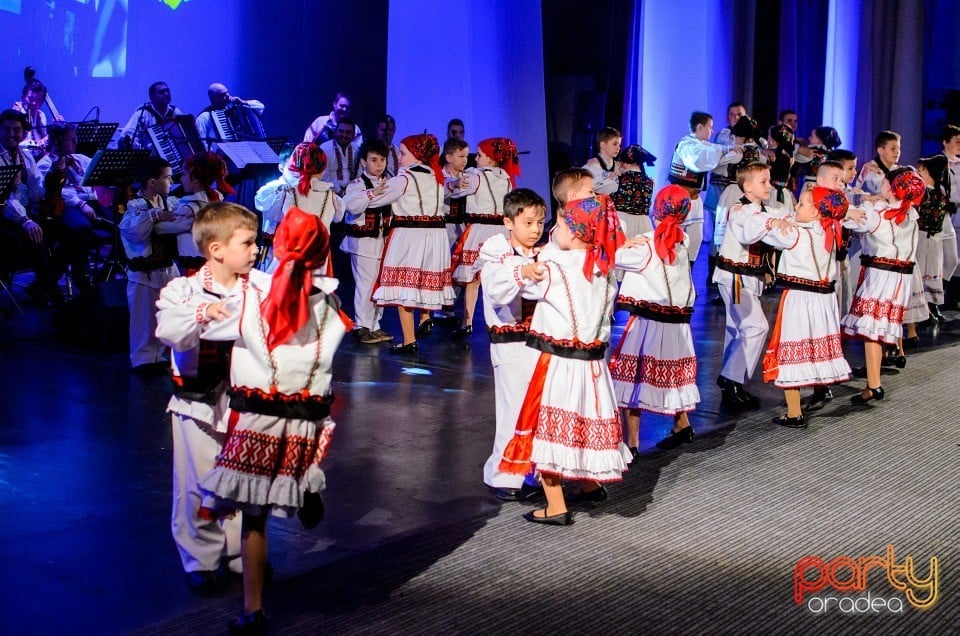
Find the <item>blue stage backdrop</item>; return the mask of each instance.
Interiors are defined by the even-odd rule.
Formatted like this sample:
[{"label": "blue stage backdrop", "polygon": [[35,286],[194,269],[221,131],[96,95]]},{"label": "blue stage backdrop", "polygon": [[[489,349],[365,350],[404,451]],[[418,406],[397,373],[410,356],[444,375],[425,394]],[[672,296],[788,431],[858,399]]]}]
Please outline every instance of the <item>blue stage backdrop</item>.
[{"label": "blue stage backdrop", "polygon": [[385,107],[386,13],[388,0],[323,0],[279,0],[268,2],[257,0],[138,0],[134,2],[102,0],[97,5],[70,0],[58,0],[52,13],[45,0],[0,1],[0,29],[6,42],[0,49],[0,103],[6,107],[21,96],[23,67],[35,66],[38,78],[45,82],[58,108],[68,120],[81,120],[94,105],[100,108],[100,121],[118,121],[122,126],[136,107],[147,100],[148,85],[162,79],[170,85],[174,104],[194,115],[207,105],[206,88],[212,81],[224,82],[233,94],[265,102],[264,124],[269,135],[284,135],[297,142],[314,116],[329,113],[336,91],[351,93],[354,115],[365,131],[372,130]]},{"label": "blue stage backdrop", "polygon": [[475,152],[477,142],[486,137],[505,136],[515,139],[520,150],[531,152],[521,157],[522,174],[517,185],[532,188],[549,201],[549,188],[540,3],[536,0],[452,0],[441,3],[429,0],[391,0],[389,14],[387,109],[397,120],[397,142],[404,136],[426,130],[435,134],[442,145],[446,137],[446,123],[456,116],[464,121],[467,140]]}]

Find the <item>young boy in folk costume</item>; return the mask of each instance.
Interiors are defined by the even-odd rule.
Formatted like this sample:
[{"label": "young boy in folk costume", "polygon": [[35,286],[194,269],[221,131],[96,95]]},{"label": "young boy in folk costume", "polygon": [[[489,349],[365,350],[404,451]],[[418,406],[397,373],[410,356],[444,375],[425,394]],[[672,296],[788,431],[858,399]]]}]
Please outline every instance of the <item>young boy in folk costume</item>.
[{"label": "young boy in folk costume", "polygon": [[687,252],[687,237],[681,227],[690,208],[690,198],[686,188],[670,184],[658,193],[652,210],[657,230],[644,234],[647,242],[617,250],[616,266],[626,271],[616,306],[630,312],[631,316],[610,362],[610,369],[618,402],[627,422],[627,444],[635,458],[638,454],[640,416],[642,410],[673,415],[674,427],[669,436],[657,445],[668,450],[692,440],[694,435],[687,415],[701,399],[696,383],[697,365],[690,325],[695,295]]},{"label": "young boy in folk costume", "polygon": [[370,202],[386,189],[385,175],[389,149],[384,142],[377,140],[364,142],[360,149],[360,176],[348,186],[344,198],[347,220],[353,222],[345,226],[346,234],[340,246],[342,251],[349,254],[355,283],[354,310],[356,327],[353,331],[354,339],[363,344],[376,344],[393,341],[393,337],[379,327],[383,311],[370,297],[379,273],[387,227],[391,214],[390,204],[371,206]]},{"label": "young boy in folk costume", "polygon": [[466,197],[465,228],[453,251],[452,263],[454,283],[464,286],[464,311],[462,325],[453,332],[453,337],[459,340],[468,339],[472,333],[472,324],[481,282],[474,264],[482,244],[492,236],[506,234],[503,222],[503,197],[516,186],[516,177],[520,175],[519,157],[515,143],[507,137],[485,139],[478,144],[477,168],[467,170],[457,189],[451,190],[451,198]]},{"label": "young boy in folk costume", "polygon": [[[650,208],[654,185],[653,180],[646,173],[644,165],[653,165],[655,158],[639,145],[631,145],[621,151],[620,156],[621,164],[617,190],[610,195],[618,214],[625,236],[632,238],[652,230],[650,219]],[[596,177],[593,190],[596,191]]]},{"label": "young boy in folk costume", "polygon": [[[461,183],[461,179],[465,177],[469,156],[469,146],[462,138],[448,138],[443,145],[440,162],[442,167],[445,182],[443,207],[447,233],[451,250],[455,248],[464,230],[467,199],[463,197],[455,197],[451,196],[452,191],[460,189],[466,183]],[[451,325],[459,325],[460,321],[456,316],[451,304],[434,313],[431,321]],[[462,288],[455,285],[454,290],[458,298]]]},{"label": "young boy in folk costume", "polygon": [[598,153],[589,159],[582,167],[590,172],[594,180],[594,189],[597,194],[611,195],[619,189],[619,177],[623,170],[622,163],[617,161],[621,148],[622,136],[620,131],[612,127],[604,127],[597,134]]},{"label": "young boy in folk costume", "polygon": [[223,200],[225,195],[234,194],[234,189],[225,181],[228,171],[225,162],[216,153],[205,151],[194,154],[185,161],[181,184],[187,194],[179,200],[172,227],[178,229],[177,240],[178,256],[177,260],[180,270],[185,273],[190,273],[202,266],[206,260],[194,240],[191,230],[196,216],[203,207]]},{"label": "young boy in folk costume", "polygon": [[745,194],[738,205],[732,206],[727,212],[726,226],[714,278],[726,307],[726,325],[722,368],[716,382],[722,389],[722,407],[734,411],[760,407],[759,398],[747,392],[744,386],[751,379],[762,354],[769,326],[759,299],[764,290],[766,276],[773,273],[772,248],[761,243],[764,236],[774,227],[787,224],[779,218],[787,213],[783,210],[769,211],[763,202],[768,199],[771,189],[769,167],[758,163],[742,165],[738,171],[738,184]]},{"label": "young boy in folk costume", "polygon": [[243,510],[242,554],[243,558],[243,614],[230,630],[239,633],[261,633],[267,620],[262,607],[262,593],[267,563],[266,523],[269,515],[286,518],[296,513],[308,529],[319,523],[324,512],[320,493],[326,487],[322,464],[336,424],[330,419],[330,405],[333,400],[331,370],[334,354],[350,325],[341,312],[334,292],[339,281],[325,275],[330,247],[329,233],[317,216],[291,208],[276,232],[274,245],[280,264],[270,281],[250,280],[242,295],[196,309],[205,320],[200,330],[207,339],[234,342],[230,371],[230,426],[227,439],[213,469],[201,477],[200,486],[205,495],[203,511],[215,517]]},{"label": "young boy in folk costume", "polygon": [[798,187],[797,196],[805,189],[812,187],[817,180],[817,176],[820,165],[826,160],[828,154],[839,147],[842,142],[838,133],[835,128],[828,126],[820,126],[812,129],[809,140],[809,145],[799,150],[809,156],[809,160],[802,163],[795,163],[793,172],[796,178]]},{"label": "young boy in folk costume", "polygon": [[[414,354],[418,352],[417,338],[426,337],[432,329],[429,312],[453,303],[455,296],[450,277],[450,254],[442,208],[444,177],[438,161],[439,146],[435,136],[427,133],[405,137],[400,143],[400,174],[388,180],[382,192],[370,199],[369,205],[376,207],[392,204],[391,230],[386,240],[379,276],[371,298],[380,306],[397,306],[403,334],[403,341],[389,350],[396,354]],[[415,326],[415,314],[418,309],[421,313],[419,326]]]},{"label": "young boy in folk costume", "polygon": [[128,201],[119,225],[120,237],[127,259],[127,295],[129,311],[130,361],[133,370],[147,370],[159,364],[168,364],[166,346],[156,338],[156,305],[162,289],[179,274],[174,260],[176,256],[176,227],[172,232],[168,225],[175,220],[174,211],[178,206],[178,199],[169,195],[172,180],[170,163],[160,158],[150,156],[139,168],[140,189],[137,197]]},{"label": "young boy in folk costume", "polygon": [[863,339],[866,359],[867,386],[862,393],[853,397],[854,404],[862,405],[872,400],[882,400],[885,394],[880,382],[880,372],[883,344],[898,345],[902,334],[902,323],[911,293],[918,235],[917,214],[913,208],[921,202],[925,192],[924,180],[910,168],[899,168],[889,172],[880,185],[881,200],[874,204],[864,204],[865,221],[854,230],[861,234],[863,267],[856,295],[849,313],[840,321],[845,334]]},{"label": "young boy in folk costume", "polygon": [[168,407],[172,421],[173,445],[173,494],[172,531],[190,587],[206,592],[217,585],[221,560],[226,560],[231,571],[240,572],[240,518],[225,519],[222,525],[215,520],[198,517],[203,497],[198,485],[199,478],[212,468],[225,438],[226,391],[232,344],[210,341],[201,330],[213,315],[206,310],[227,298],[239,298],[251,280],[267,285],[269,276],[257,270],[251,271],[256,252],[257,217],[244,208],[229,203],[214,203],[201,209],[192,223],[198,249],[208,257],[205,265],[192,275],[174,279],[162,291],[157,306],[157,337],[173,349],[172,368],[174,391]]},{"label": "young boy in folk costume", "polygon": [[861,189],[870,194],[879,194],[883,179],[893,170],[897,169],[901,152],[900,141],[900,135],[892,131],[887,130],[879,132],[875,139],[875,147],[876,153],[874,157],[863,165],[854,185],[855,188]]},{"label": "young boy in folk costume", "polygon": [[545,275],[536,265],[537,243],[542,235],[547,206],[542,198],[531,190],[522,188],[509,192],[504,199],[504,223],[509,231],[509,236],[496,235],[485,241],[475,265],[481,269],[484,315],[491,342],[490,357],[494,372],[496,400],[496,432],[492,452],[484,466],[484,483],[498,499],[509,501],[525,499],[535,490],[524,484],[524,475],[502,472],[499,468],[504,449],[512,437],[524,398],[538,358],[538,352],[525,344],[536,302],[520,298],[524,282],[542,280]]},{"label": "young boy in folk costume", "polygon": [[579,500],[602,501],[608,496],[601,483],[620,480],[631,454],[623,443],[615,394],[604,356],[610,335],[610,315],[617,289],[613,257],[625,240],[615,210],[606,196],[569,201],[557,223],[553,243],[546,246],[537,258],[544,280],[524,282],[523,298],[538,301],[531,323],[527,345],[541,352],[521,409],[514,436],[506,448],[499,470],[525,476],[535,465],[546,495],[547,507],[524,515],[529,522],[568,526],[574,520],[566,505],[561,485],[562,479],[582,482]]},{"label": "young boy in folk costume", "polygon": [[[849,379],[850,368],[843,355],[835,287],[837,270],[835,263],[836,249],[842,240],[840,223],[848,214],[848,203],[841,191],[816,186],[802,192],[796,207],[795,224],[772,231],[763,238],[764,242],[783,250],[778,265],[778,283],[785,288],[781,296],[776,322],[764,359],[764,379],[783,389],[787,405],[787,414],[774,418],[774,423],[793,428],[807,428],[807,421],[801,410],[800,388],[814,386],[814,394],[808,408],[820,408],[825,401],[827,386]],[[853,226],[864,214],[859,210],[850,216]]]}]

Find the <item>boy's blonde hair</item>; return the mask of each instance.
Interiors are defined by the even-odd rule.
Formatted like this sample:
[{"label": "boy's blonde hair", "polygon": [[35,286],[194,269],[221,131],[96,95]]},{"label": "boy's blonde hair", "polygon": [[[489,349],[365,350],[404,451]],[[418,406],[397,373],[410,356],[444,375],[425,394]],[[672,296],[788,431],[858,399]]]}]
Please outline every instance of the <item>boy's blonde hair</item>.
[{"label": "boy's blonde hair", "polygon": [[228,243],[236,229],[246,229],[256,232],[258,228],[258,217],[252,212],[239,204],[224,202],[215,202],[204,207],[196,214],[192,228],[192,237],[197,247],[205,257],[209,258],[209,247],[212,242]]},{"label": "boy's blonde hair", "polygon": [[740,189],[744,191],[744,183],[754,175],[766,171],[770,172],[770,168],[768,165],[758,162],[749,162],[739,167],[737,171],[737,183]]},{"label": "boy's blonde hair", "polygon": [[554,197],[563,207],[567,204],[569,191],[573,189],[583,180],[588,179],[593,181],[593,176],[587,169],[577,167],[565,169],[558,172],[555,177],[551,189]]}]

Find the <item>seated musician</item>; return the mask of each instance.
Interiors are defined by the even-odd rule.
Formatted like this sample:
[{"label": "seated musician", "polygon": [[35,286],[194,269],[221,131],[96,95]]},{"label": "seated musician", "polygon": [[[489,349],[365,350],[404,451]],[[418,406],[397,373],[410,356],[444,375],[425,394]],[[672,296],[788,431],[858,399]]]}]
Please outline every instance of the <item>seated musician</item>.
[{"label": "seated musician", "polygon": [[135,149],[153,149],[153,144],[148,131],[153,126],[171,121],[177,116],[183,114],[179,108],[171,105],[171,91],[166,82],[159,81],[149,85],[149,101],[138,107],[133,113],[125,126],[119,130],[117,135],[120,140],[127,139],[130,146]]},{"label": "seated musician", "polygon": [[265,107],[263,103],[257,100],[244,100],[236,96],[231,95],[225,85],[221,83],[212,83],[208,88],[208,97],[211,104],[196,117],[196,126],[201,139],[209,143],[223,138],[219,133],[213,118],[213,111],[224,110],[231,104],[250,110],[258,117],[262,116]]},{"label": "seated musician", "polygon": [[323,179],[333,185],[334,192],[339,196],[343,196],[347,186],[356,178],[359,158],[359,146],[355,132],[356,125],[349,118],[343,118],[337,125],[334,138],[318,145],[328,159],[328,168]]},{"label": "seated musician", "polygon": [[54,299],[60,294],[49,260],[50,239],[41,227],[36,209],[44,194],[43,179],[31,154],[19,147],[29,127],[27,116],[20,112],[10,109],[0,112],[0,166],[20,165],[20,172],[14,182],[14,186],[4,205],[0,217],[0,275],[6,283],[15,271],[22,257],[29,261],[36,274],[35,280],[27,289],[28,296],[43,301]]},{"label": "seated musician", "polygon": [[[313,142],[318,145],[331,140],[335,137],[337,127],[340,121],[349,117],[351,106],[350,97],[344,93],[337,93],[333,102],[330,114],[317,117],[306,130],[303,138],[303,142]],[[355,124],[355,131],[353,137],[357,140],[356,144],[357,150],[363,141],[361,129]]]},{"label": "seated musician", "polygon": [[26,149],[33,153],[35,158],[42,156],[47,140],[47,118],[42,109],[47,92],[45,85],[37,79],[30,79],[23,88],[21,101],[15,102],[11,108],[26,115],[30,127],[22,143]]},{"label": "seated musician", "polygon": [[96,239],[93,230],[102,210],[93,187],[82,186],[82,181],[91,161],[90,157],[75,152],[77,143],[76,124],[56,122],[48,125],[48,151],[37,163],[38,170],[44,178],[54,169],[64,172],[65,178],[62,188],[63,211],[55,221],[61,243],[61,252],[65,262],[71,266],[74,285],[82,290],[91,286],[88,276],[88,251],[94,244]]}]

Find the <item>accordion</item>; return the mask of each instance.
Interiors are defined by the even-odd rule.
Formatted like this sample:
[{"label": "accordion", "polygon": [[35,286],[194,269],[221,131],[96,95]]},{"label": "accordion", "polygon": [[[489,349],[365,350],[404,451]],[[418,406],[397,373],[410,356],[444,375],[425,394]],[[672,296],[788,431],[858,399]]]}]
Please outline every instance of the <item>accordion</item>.
[{"label": "accordion", "polygon": [[224,141],[239,141],[262,140],[266,138],[260,118],[250,107],[235,104],[231,104],[221,110],[212,110],[211,115],[219,136]]},{"label": "accordion", "polygon": [[148,132],[159,156],[170,163],[174,175],[182,174],[183,166],[186,159],[195,154],[207,150],[199,137],[194,118],[189,115],[178,115],[174,119],[148,128]]}]

